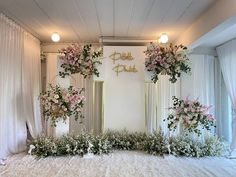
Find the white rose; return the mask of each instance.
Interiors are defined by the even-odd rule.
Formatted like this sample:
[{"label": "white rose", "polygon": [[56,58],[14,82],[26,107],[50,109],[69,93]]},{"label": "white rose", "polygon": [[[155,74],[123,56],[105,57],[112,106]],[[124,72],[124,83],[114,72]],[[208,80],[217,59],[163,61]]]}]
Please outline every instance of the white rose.
[{"label": "white rose", "polygon": [[59,98],[59,95],[55,95],[54,98],[57,99]]}]

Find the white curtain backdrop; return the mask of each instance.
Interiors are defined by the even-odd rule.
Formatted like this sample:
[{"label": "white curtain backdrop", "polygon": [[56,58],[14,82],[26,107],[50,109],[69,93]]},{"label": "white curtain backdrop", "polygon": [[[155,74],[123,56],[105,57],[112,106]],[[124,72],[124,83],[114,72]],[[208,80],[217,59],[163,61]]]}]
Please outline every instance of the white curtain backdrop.
[{"label": "white curtain backdrop", "polygon": [[[211,55],[207,55],[191,54],[189,57],[191,61],[191,75],[183,75],[182,79],[181,80],[181,95],[184,100],[187,96],[191,99],[198,99],[202,104],[207,105],[211,105],[213,106],[210,111],[211,114],[216,115],[215,112],[216,109],[215,104],[216,99],[215,96],[215,81],[214,83],[215,74],[214,67],[215,57]],[[213,135],[215,133],[215,129],[213,127],[212,131]],[[206,132],[207,134],[207,131],[203,131]]]},{"label": "white curtain backdrop", "polygon": [[[187,96],[191,99],[197,99],[204,104],[209,105],[215,105],[215,80],[215,60],[214,56],[206,55],[195,55],[191,54],[190,57],[191,62],[190,64],[192,69],[191,71],[191,75],[183,74],[181,78],[180,82],[173,84],[168,80],[168,76],[161,75],[160,78],[156,84],[146,83],[145,106],[146,104],[146,124],[148,132],[152,132],[161,128],[164,133],[168,133],[167,122],[162,120],[166,119],[169,113],[168,108],[172,106],[172,96],[180,97],[184,100]],[[219,108],[213,107],[211,113],[215,115],[215,110]]]},{"label": "white curtain backdrop", "polygon": [[[0,158],[11,153],[16,153],[25,150],[26,146],[27,131],[26,128],[26,121],[28,122],[32,136],[36,136],[41,131],[40,126],[40,112],[37,107],[38,103],[35,98],[39,95],[39,83],[40,74],[36,71],[40,71],[40,65],[35,65],[40,59],[40,55],[36,56],[40,51],[40,47],[33,46],[28,50],[29,46],[36,41],[40,42],[35,39],[28,38],[26,33],[24,30],[2,14],[0,14]],[[29,107],[27,107],[27,101],[34,103]]]},{"label": "white curtain backdrop", "polygon": [[[47,54],[46,67],[46,86],[47,88],[48,84],[56,85],[57,84],[57,80],[58,68],[57,69],[58,63],[58,54],[56,53],[49,53]],[[43,122],[44,128],[44,133],[48,136],[54,136],[55,134],[55,129],[51,124],[50,120],[48,121],[44,120]]]},{"label": "white curtain backdrop", "polygon": [[232,106],[230,98],[228,94],[222,74],[218,58],[216,58],[215,61],[215,99],[216,97],[215,104],[215,115],[217,120],[216,125],[216,132],[219,137],[221,137],[228,142],[231,142],[232,136],[232,131],[231,127],[232,121]]},{"label": "white curtain backdrop", "polygon": [[236,119],[235,115],[236,105],[236,40],[233,40],[221,46],[217,47],[217,51],[219,58],[221,68],[222,72],[226,87],[231,99],[232,105],[234,110],[234,114],[232,124],[232,137],[231,150],[234,150],[236,147]]},{"label": "white curtain backdrop", "polygon": [[26,118],[28,127],[31,135],[34,139],[35,138],[42,132],[42,122],[40,110],[40,102],[38,97],[39,97],[40,90],[41,84],[40,86],[41,76],[41,70],[40,65],[41,65],[39,56],[40,56],[40,41],[31,35],[25,32],[24,35],[24,57],[22,65],[22,94],[24,113],[24,117]]},{"label": "white curtain backdrop", "polygon": [[[183,75],[181,82],[181,95],[183,99],[187,97],[188,96],[192,99],[196,99],[198,98],[201,103],[208,105],[214,105],[215,103],[214,82],[214,60],[215,60],[214,56],[208,55],[196,55],[192,54],[191,56],[190,54],[191,66],[191,75]],[[214,110],[214,106],[211,113],[215,113]]]},{"label": "white curtain backdrop", "polygon": [[82,75],[78,74],[74,74],[71,79],[71,84],[77,87],[81,88],[85,88],[85,92],[84,93],[86,100],[83,111],[85,117],[83,121],[83,124],[80,124],[79,121],[76,121],[73,119],[70,120],[70,133],[72,134],[76,134],[80,133],[83,128],[84,130],[92,133],[97,134],[101,133],[102,125],[102,82],[97,83],[92,80],[94,79],[84,79]]},{"label": "white curtain backdrop", "polygon": [[[97,134],[101,133],[102,129],[102,98],[103,82],[94,82],[93,79],[85,79],[79,74],[74,74],[70,77],[66,78],[62,78],[58,75],[62,68],[60,66],[59,53],[47,53],[46,68],[46,85],[51,84],[53,85],[58,84],[62,87],[68,87],[69,85],[73,85],[80,88],[86,88],[84,93],[86,100],[83,111],[85,117],[83,120],[83,124],[78,123],[81,121],[75,121],[73,117],[67,122],[69,125],[69,129],[67,133],[73,134],[75,135],[81,133],[82,129]],[[47,136],[60,136],[67,131],[68,126],[63,123],[59,123],[56,128],[51,126],[51,121],[44,121],[44,131]]]},{"label": "white curtain backdrop", "polygon": [[75,86],[75,87],[84,88],[85,90],[84,94],[86,99],[85,105],[84,106],[83,113],[85,117],[83,120],[83,124],[80,124],[80,120],[76,121],[73,119],[70,120],[70,134],[77,134],[81,133],[82,129],[88,131],[90,130],[91,125],[91,121],[90,121],[93,116],[93,110],[92,112],[93,103],[93,84],[92,80],[88,79],[84,79],[82,75],[78,74],[73,74],[71,80],[71,84]]},{"label": "white curtain backdrop", "polygon": [[180,82],[178,81],[174,84],[172,84],[169,80],[169,76],[164,75],[160,75],[158,80],[156,84],[150,83],[146,83],[145,86],[145,109],[146,125],[147,131],[151,133],[152,132],[159,130],[161,127],[161,129],[165,134],[168,133],[167,121],[163,121],[168,117],[169,112],[168,108],[172,106],[172,97],[175,96],[179,97],[180,95]]}]

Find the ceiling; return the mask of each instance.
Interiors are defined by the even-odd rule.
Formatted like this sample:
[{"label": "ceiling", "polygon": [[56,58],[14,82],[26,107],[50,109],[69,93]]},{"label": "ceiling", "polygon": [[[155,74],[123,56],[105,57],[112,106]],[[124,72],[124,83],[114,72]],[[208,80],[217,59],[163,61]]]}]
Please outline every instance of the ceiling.
[{"label": "ceiling", "polygon": [[164,32],[168,34],[171,41],[174,41],[178,36],[182,34],[185,29],[210,6],[217,0],[0,0],[0,11],[1,11],[21,25],[27,30],[37,37],[43,42],[50,42],[50,35],[54,32],[58,32],[61,36],[61,42],[98,42],[101,36],[121,37],[143,39],[154,39]]}]

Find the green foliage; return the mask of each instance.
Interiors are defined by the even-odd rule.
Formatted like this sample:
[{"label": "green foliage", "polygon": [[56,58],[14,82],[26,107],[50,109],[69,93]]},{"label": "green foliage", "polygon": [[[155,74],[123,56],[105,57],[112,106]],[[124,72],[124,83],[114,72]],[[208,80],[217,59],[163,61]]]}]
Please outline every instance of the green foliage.
[{"label": "green foliage", "polygon": [[143,143],[147,136],[146,134],[142,133],[131,133],[126,130],[122,131],[107,131],[105,134],[105,135],[108,139],[108,140],[112,146],[113,149],[120,150],[141,150],[143,147]]},{"label": "green foliage", "polygon": [[101,135],[99,136],[92,137],[92,141],[90,142],[94,145],[93,146],[91,149],[92,153],[96,155],[107,154],[111,151],[112,147],[111,143],[109,141],[106,136]]},{"label": "green foliage", "polygon": [[84,133],[76,136],[73,136],[67,135],[57,139],[45,137],[40,137],[30,142],[29,147],[29,153],[33,155],[35,155],[39,157],[56,156],[71,155],[78,155],[82,156],[88,153],[88,150],[91,143],[91,153],[98,154],[106,154],[110,152],[111,151],[111,147],[107,139],[103,136],[97,136],[95,137],[89,134]]},{"label": "green foliage", "polygon": [[213,127],[215,123],[215,119],[213,115],[208,113],[211,107],[211,106],[202,105],[198,100],[189,100],[188,98],[184,100],[178,98],[174,96],[173,97],[173,106],[168,109],[173,111],[172,112],[167,118],[168,124],[168,129],[172,131],[174,131],[177,127],[177,125],[181,125],[184,131],[188,131],[190,133],[194,133],[198,135],[199,137],[201,134],[203,129],[210,131],[212,127]]},{"label": "green foliage", "polygon": [[150,154],[155,155],[160,155],[162,156],[168,152],[167,146],[168,144],[168,140],[163,134],[160,130],[159,132],[155,132],[154,134],[149,134],[147,137],[144,142],[144,146],[143,150]]},{"label": "green foliage", "polygon": [[215,136],[209,136],[202,140],[198,137],[197,138],[193,138],[190,136],[186,134],[182,135],[180,135],[175,137],[171,137],[169,140],[170,148],[171,155],[172,154],[176,156],[198,157],[211,156],[221,156],[227,151],[227,147],[225,143],[222,140]]},{"label": "green foliage", "polygon": [[170,153],[176,156],[196,157],[200,157],[201,149],[201,143],[195,140],[194,140],[188,136],[184,135],[179,135],[181,136],[173,137],[172,137],[169,139]]},{"label": "green foliage", "polygon": [[188,64],[189,60],[188,56],[187,55],[187,47],[186,47],[182,45],[173,45],[171,42],[169,45],[165,45],[165,46],[154,43],[150,43],[146,51],[144,51],[144,52],[146,56],[145,64],[146,70],[152,73],[151,79],[155,84],[158,80],[159,74],[164,75],[169,75],[169,80],[171,83],[175,83],[182,73],[190,73],[191,69]]},{"label": "green foliage", "polygon": [[34,140],[29,143],[29,153],[38,157],[56,156],[69,155],[78,155],[83,156],[89,152],[98,155],[107,154],[114,150],[139,150],[144,151],[150,154],[163,156],[166,154],[171,154],[177,156],[195,157],[214,156],[219,156],[223,155],[226,151],[227,147],[223,141],[215,136],[208,136],[203,140],[198,137],[194,138],[187,134],[177,136],[167,137],[160,131],[153,134],[139,133],[131,133],[125,130],[123,131],[107,131],[104,135],[94,136],[93,135],[84,133],[76,136],[71,136],[69,135],[56,139],[49,137],[40,137]]},{"label": "green foliage", "polygon": [[59,49],[59,53],[63,54],[60,57],[62,63],[61,66],[63,69],[63,71],[60,71],[59,74],[62,78],[64,78],[69,75],[78,73],[84,76],[84,78],[89,78],[93,75],[95,75],[99,78],[99,72],[97,68],[98,65],[102,64],[100,60],[99,59],[102,55],[102,51],[94,51],[91,44],[80,46],[80,44],[76,43],[65,48]]}]

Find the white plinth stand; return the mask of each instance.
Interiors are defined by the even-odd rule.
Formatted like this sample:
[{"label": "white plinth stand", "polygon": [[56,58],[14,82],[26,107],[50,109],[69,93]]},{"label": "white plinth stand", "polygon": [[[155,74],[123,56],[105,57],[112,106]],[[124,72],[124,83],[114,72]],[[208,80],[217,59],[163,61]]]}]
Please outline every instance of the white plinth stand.
[{"label": "white plinth stand", "polygon": [[62,120],[61,119],[58,123],[57,121],[57,126],[55,128],[55,137],[57,138],[62,136],[63,135],[69,134],[69,117],[65,122]]}]

